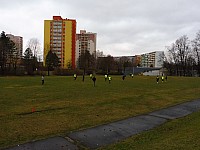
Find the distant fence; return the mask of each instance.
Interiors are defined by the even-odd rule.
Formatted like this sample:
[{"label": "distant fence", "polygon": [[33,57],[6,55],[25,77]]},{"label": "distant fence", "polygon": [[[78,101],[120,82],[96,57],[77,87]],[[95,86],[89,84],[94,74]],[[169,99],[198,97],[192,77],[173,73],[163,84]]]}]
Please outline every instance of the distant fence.
[{"label": "distant fence", "polygon": [[161,69],[163,68],[158,67],[160,68],[155,68],[151,67],[153,68],[139,67],[126,67],[125,70],[124,74],[127,75],[132,74],[137,75],[142,73],[142,74],[146,72],[149,72],[158,71],[160,75],[160,72],[162,75],[163,71]]}]

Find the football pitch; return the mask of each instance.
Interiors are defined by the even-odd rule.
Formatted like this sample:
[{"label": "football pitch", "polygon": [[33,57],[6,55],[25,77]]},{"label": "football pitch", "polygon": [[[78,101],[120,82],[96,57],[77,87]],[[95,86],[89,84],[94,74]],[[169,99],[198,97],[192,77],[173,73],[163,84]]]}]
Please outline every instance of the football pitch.
[{"label": "football pitch", "polygon": [[[121,76],[113,76],[110,85],[109,82],[104,80],[104,76],[97,76],[96,85],[94,88],[93,81],[86,75],[84,83],[81,76],[78,76],[77,80],[74,80],[72,76],[45,76],[45,80],[44,85],[42,85],[41,76],[36,76],[34,77],[0,77],[0,148],[6,147],[31,141],[59,135],[64,136],[69,132],[107,123],[150,112],[184,102],[200,98],[200,78],[182,77],[168,77],[167,81],[156,83],[156,77],[144,76],[136,76],[132,77],[128,76],[123,81]],[[110,149],[119,148],[122,144],[126,148],[130,147],[130,143],[132,143],[131,138],[122,143],[120,143],[116,146],[110,148]],[[139,137],[140,140],[133,140],[139,143],[144,141],[149,134]],[[169,123],[168,127],[175,122],[176,120]]]}]

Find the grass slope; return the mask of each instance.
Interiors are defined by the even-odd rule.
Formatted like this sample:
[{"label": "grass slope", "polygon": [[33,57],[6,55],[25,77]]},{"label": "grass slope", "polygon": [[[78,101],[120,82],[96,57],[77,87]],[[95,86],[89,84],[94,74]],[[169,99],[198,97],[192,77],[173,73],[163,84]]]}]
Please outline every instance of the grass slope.
[{"label": "grass slope", "polygon": [[115,144],[105,147],[104,147],[100,149],[111,150],[125,150],[129,149],[138,150],[187,150],[199,150],[200,146],[200,141],[200,112],[197,112],[186,117],[179,119],[174,120],[162,125],[157,128],[154,129],[137,135]]}]

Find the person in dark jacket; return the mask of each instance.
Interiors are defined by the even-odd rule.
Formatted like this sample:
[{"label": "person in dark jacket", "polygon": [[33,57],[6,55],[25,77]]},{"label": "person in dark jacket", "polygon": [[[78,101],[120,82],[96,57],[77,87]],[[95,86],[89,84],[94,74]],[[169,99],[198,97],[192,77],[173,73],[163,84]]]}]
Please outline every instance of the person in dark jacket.
[{"label": "person in dark jacket", "polygon": [[96,77],[94,76],[93,75],[92,79],[94,83],[94,87],[95,87]]}]

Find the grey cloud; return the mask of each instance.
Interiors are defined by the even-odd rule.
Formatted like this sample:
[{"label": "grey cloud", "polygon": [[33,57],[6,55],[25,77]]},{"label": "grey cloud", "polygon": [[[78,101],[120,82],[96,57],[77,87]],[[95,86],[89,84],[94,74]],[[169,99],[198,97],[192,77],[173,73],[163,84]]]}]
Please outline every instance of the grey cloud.
[{"label": "grey cloud", "polygon": [[[169,45],[182,35],[186,34],[190,37],[194,36],[199,29],[200,31],[200,9],[198,8],[200,4],[200,0],[170,0],[166,1],[162,0],[126,0],[122,1],[116,0],[59,0],[13,0],[0,0],[0,16],[4,21],[0,23],[0,30],[4,30],[7,32],[24,36],[24,40],[26,41],[33,37],[38,38],[43,44],[43,36],[44,20],[51,19],[53,15],[60,15],[64,18],[69,18],[76,19],[77,23],[77,33],[81,29],[85,29],[90,32],[96,32],[98,38],[97,49],[103,50],[105,54],[110,54],[115,56],[131,54],[135,54],[157,50],[164,50],[165,46]],[[15,22],[14,27],[11,21]]]}]

